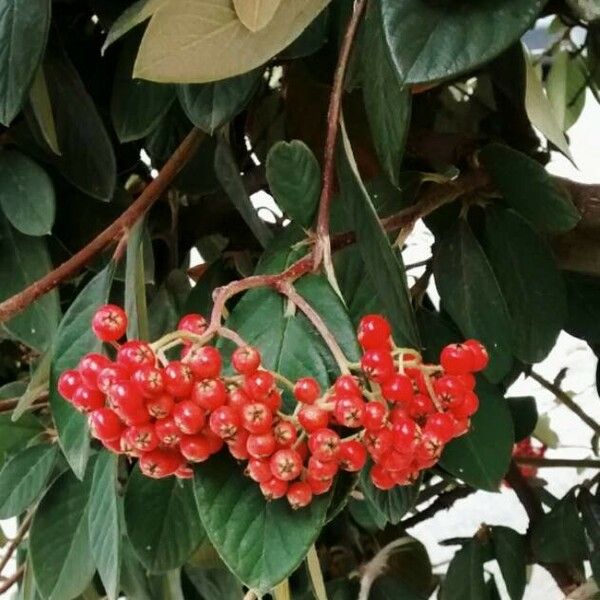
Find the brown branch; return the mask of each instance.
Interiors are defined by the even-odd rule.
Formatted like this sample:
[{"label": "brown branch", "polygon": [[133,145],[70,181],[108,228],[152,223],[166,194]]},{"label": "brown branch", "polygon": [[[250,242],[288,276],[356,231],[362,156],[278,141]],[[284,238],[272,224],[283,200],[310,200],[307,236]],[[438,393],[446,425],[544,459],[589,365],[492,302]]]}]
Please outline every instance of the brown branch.
[{"label": "brown branch", "polygon": [[18,568],[13,575],[7,578],[0,582],[0,594],[2,594],[9,590],[11,587],[22,579],[25,569],[25,565],[23,564]]},{"label": "brown branch", "polygon": [[[21,398],[9,398],[0,402],[0,413],[10,412],[15,409],[19,402]],[[37,397],[29,407],[29,410],[35,410],[47,406],[48,392],[44,392]]]},{"label": "brown branch", "polygon": [[534,466],[540,468],[562,467],[581,468],[591,468],[600,469],[600,460],[588,459],[576,459],[554,458],[547,458],[523,456],[515,456],[514,459],[517,464]]},{"label": "brown branch", "polygon": [[203,137],[202,132],[194,128],[188,135],[165,164],[157,177],[147,186],[139,197],[115,221],[75,255],[58,267],[19,293],[0,303],[0,323],[5,322],[23,310],[37,299],[77,273],[99,253],[116,240],[120,239],[123,235],[160,197],[197,149]]},{"label": "brown branch", "polygon": [[12,556],[29,530],[33,516],[33,512],[30,512],[23,520],[15,536],[8,545],[4,554],[0,560],[0,574],[1,574]]}]

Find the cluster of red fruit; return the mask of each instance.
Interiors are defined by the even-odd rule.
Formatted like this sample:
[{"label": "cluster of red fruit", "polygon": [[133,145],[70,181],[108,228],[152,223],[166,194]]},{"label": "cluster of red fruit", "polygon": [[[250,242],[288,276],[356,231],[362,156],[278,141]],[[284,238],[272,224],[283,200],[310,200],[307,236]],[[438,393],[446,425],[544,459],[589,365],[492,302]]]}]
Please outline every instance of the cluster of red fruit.
[{"label": "cluster of red fruit", "polygon": [[[240,345],[231,355],[232,376],[222,375],[222,358],[216,347],[204,345],[207,322],[200,314],[184,315],[176,332],[152,344],[135,339],[118,344],[127,329],[127,316],[119,306],[105,305],[96,312],[91,326],[97,337],[117,349],[115,360],[94,352],[83,357],[76,370],[65,371],[59,379],[58,390],[75,408],[88,414],[92,434],[111,450],[138,459],[141,472],[156,479],[172,475],[182,478],[192,477],[191,463],[203,462],[225,446],[237,460],[246,461],[246,474],[260,485],[261,492],[270,500],[286,496],[293,509],[308,505],[314,496],[328,492],[339,469],[354,472],[361,470],[370,456],[374,463],[369,475],[380,490],[413,482],[419,471],[436,463],[444,443],[468,430],[470,417],[478,408],[473,372],[486,368],[487,354],[480,343],[472,340],[443,349],[440,366],[423,364],[418,352],[394,347],[388,322],[378,314],[363,317],[357,335],[364,352],[360,364],[350,365],[358,375],[342,374],[324,394],[315,378],[305,376],[294,383],[262,367],[258,349]],[[292,415],[282,413],[282,393],[279,386],[289,387],[298,403]],[[168,360],[164,352],[177,343],[183,346],[178,360]]]},{"label": "cluster of red fruit", "polygon": [[[527,437],[514,445],[513,452],[513,458],[543,458],[546,452],[547,448],[544,444],[538,443],[534,445],[531,437]],[[538,469],[535,465],[529,465],[521,464],[517,466],[522,475],[527,478],[532,478],[536,477]]]}]

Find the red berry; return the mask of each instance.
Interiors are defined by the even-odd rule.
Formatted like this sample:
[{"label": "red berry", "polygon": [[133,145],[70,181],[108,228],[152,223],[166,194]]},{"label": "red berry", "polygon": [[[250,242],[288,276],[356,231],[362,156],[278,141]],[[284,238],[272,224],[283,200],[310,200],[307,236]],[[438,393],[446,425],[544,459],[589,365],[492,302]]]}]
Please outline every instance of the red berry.
[{"label": "red berry", "polygon": [[470,347],[463,344],[450,344],[443,349],[440,355],[440,363],[445,372],[450,375],[457,375],[469,373],[474,370],[475,362],[475,357]]},{"label": "red berry", "polygon": [[249,455],[255,458],[261,459],[269,457],[277,450],[277,444],[275,438],[271,432],[260,434],[252,434],[248,436],[246,446]]},{"label": "red berry", "polygon": [[416,394],[408,407],[408,413],[413,419],[421,421],[429,415],[434,413],[436,409],[431,398],[424,394]]},{"label": "red berry", "polygon": [[304,377],[296,381],[293,391],[295,397],[297,401],[307,404],[312,404],[321,396],[321,389],[319,383],[313,377]]},{"label": "red berry", "polygon": [[137,369],[143,366],[155,366],[156,358],[152,349],[147,343],[137,340],[131,340],[124,343],[119,349],[117,353],[117,362],[132,372]]},{"label": "red berry", "polygon": [[174,405],[172,413],[174,422],[181,431],[189,436],[199,432],[205,424],[206,416],[205,410],[190,400],[185,400]]},{"label": "red berry", "polygon": [[231,362],[234,369],[239,373],[245,375],[249,375],[256,372],[261,362],[261,357],[259,351],[254,347],[250,346],[238,347],[231,355]]},{"label": "red berry", "polygon": [[124,426],[116,413],[112,410],[108,408],[103,407],[97,409],[90,413],[88,419],[91,431],[93,436],[105,442],[114,441],[120,439]]},{"label": "red berry", "polygon": [[198,335],[202,335],[206,331],[208,324],[206,320],[203,316],[199,314],[192,313],[183,316],[180,320],[177,326],[177,330],[184,331],[188,331]]},{"label": "red berry", "polygon": [[224,444],[223,440],[213,432],[207,424],[201,431],[200,433],[205,436],[209,443],[211,454],[214,454],[220,451]]},{"label": "red berry", "polygon": [[371,480],[374,486],[381,490],[389,490],[393,488],[395,484],[395,480],[391,473],[384,468],[381,464],[374,464],[370,472]]},{"label": "red berry", "polygon": [[376,314],[371,314],[363,317],[359,323],[357,335],[361,347],[366,350],[384,348],[388,348],[391,334],[391,328],[388,322],[383,316]]},{"label": "red berry", "polygon": [[272,412],[269,409],[264,403],[259,402],[255,402],[244,405],[241,414],[243,427],[249,432],[255,434],[260,434],[268,432],[271,428],[273,420]]},{"label": "red berry", "polygon": [[344,471],[355,472],[361,470],[366,462],[367,456],[367,452],[364,445],[357,440],[343,440],[340,444],[338,457],[340,466]]},{"label": "red berry", "polygon": [[474,392],[468,391],[463,394],[462,402],[455,406],[451,407],[451,411],[457,419],[463,419],[468,418],[474,414],[479,408],[479,398]]},{"label": "red berry", "polygon": [[298,420],[302,427],[309,433],[313,432],[319,429],[325,428],[328,424],[329,420],[329,414],[323,409],[313,405],[306,405],[298,412]]},{"label": "red berry", "polygon": [[131,379],[143,396],[148,398],[156,396],[162,393],[164,388],[164,379],[162,371],[152,366],[144,366],[134,371]]},{"label": "red berry", "polygon": [[385,399],[393,403],[397,402],[404,403],[409,403],[412,399],[414,394],[412,381],[407,375],[396,373],[382,386],[382,393]]},{"label": "red berry", "polygon": [[335,404],[334,414],[339,424],[349,428],[357,428],[362,426],[365,412],[365,403],[359,398],[355,396],[349,396],[347,397],[339,398]]},{"label": "red berry", "polygon": [[272,388],[265,398],[262,401],[273,413],[277,413],[281,409],[282,403],[282,399],[281,394],[277,388]]},{"label": "red berry", "polygon": [[185,355],[185,363],[189,365],[195,377],[199,379],[213,379],[218,377],[221,371],[222,363],[220,352],[215,348],[211,346],[193,346]]},{"label": "red berry", "polygon": [[242,408],[251,401],[249,397],[245,391],[242,388],[234,387],[228,391],[227,400],[227,405],[230,406],[236,410],[241,413]]},{"label": "red berry", "polygon": [[440,439],[444,443],[448,442],[454,437],[454,433],[456,429],[456,421],[450,413],[436,413],[429,416],[423,430],[425,434],[429,434]]},{"label": "red berry", "polygon": [[121,447],[121,443],[120,438],[113,440],[100,440],[103,446],[108,450],[116,454],[122,454],[123,452]]},{"label": "red berry", "polygon": [[252,398],[259,401],[264,399],[269,393],[274,386],[275,380],[273,376],[270,372],[263,370],[259,370],[245,378],[244,387]]},{"label": "red berry", "polygon": [[[131,381],[122,381],[114,384],[110,390],[110,401],[117,411],[128,424],[140,424],[149,420],[149,415],[147,411],[141,394]],[[145,418],[141,419],[144,414]]]},{"label": "red berry", "polygon": [[418,466],[422,469],[432,467],[438,460],[443,449],[444,444],[440,439],[429,433],[425,433],[422,437],[420,442],[417,446],[415,454],[415,459]]},{"label": "red berry", "polygon": [[183,456],[191,462],[202,462],[208,459],[211,455],[211,443],[204,435],[201,434],[197,435],[187,435],[183,437],[180,442],[180,450]]},{"label": "red berry", "polygon": [[331,461],[336,459],[339,453],[340,445],[340,436],[334,431],[327,428],[322,428],[310,434],[308,441],[308,446],[310,451],[313,456],[322,461]]},{"label": "red berry", "polygon": [[151,416],[158,419],[162,419],[170,415],[175,403],[173,397],[168,394],[163,393],[156,397],[146,401],[146,409]]},{"label": "red berry", "polygon": [[412,455],[399,452],[393,449],[382,457],[379,463],[388,471],[392,474],[399,471],[406,471],[410,466],[413,459]]},{"label": "red berry", "polygon": [[278,450],[271,456],[270,463],[271,470],[274,476],[285,481],[291,481],[295,479],[300,475],[303,466],[301,457],[297,451],[287,448]]},{"label": "red berry", "polygon": [[129,370],[116,363],[113,363],[100,371],[97,378],[97,385],[99,390],[106,395],[110,394],[110,389],[114,383],[128,380],[130,375]]},{"label": "red berry", "polygon": [[84,384],[89,388],[94,390],[98,389],[98,375],[103,369],[111,364],[109,357],[96,353],[89,353],[84,356],[79,363],[78,368],[79,373]]},{"label": "red berry", "polygon": [[82,385],[75,390],[71,399],[72,405],[80,411],[83,412],[89,412],[104,407],[105,403],[105,396],[97,390],[92,390]]},{"label": "red berry", "polygon": [[115,305],[108,304],[99,308],[94,315],[92,321],[92,329],[97,338],[103,341],[115,341],[119,339],[125,334],[127,327],[127,316],[124,310],[120,307]]},{"label": "red berry", "polygon": [[356,378],[351,375],[346,374],[338,377],[334,385],[334,389],[335,393],[339,396],[348,396],[346,395],[355,396],[360,396],[360,388]]},{"label": "red berry", "polygon": [[178,445],[183,435],[181,431],[177,426],[171,417],[157,420],[155,424],[155,430],[160,442],[164,445],[169,447]]},{"label": "red berry", "polygon": [[386,350],[372,349],[365,352],[361,359],[361,367],[368,378],[378,383],[382,384],[391,378],[394,373],[394,363],[390,352]]},{"label": "red berry", "polygon": [[62,397],[70,401],[78,387],[82,384],[81,376],[77,370],[66,370],[59,377],[57,385],[57,388]]},{"label": "red berry", "polygon": [[470,339],[465,341],[463,345],[471,350],[473,357],[473,371],[478,372],[484,370],[487,366],[489,362],[489,355],[484,345],[476,339]]},{"label": "red berry", "polygon": [[257,483],[265,482],[269,480],[273,477],[273,473],[271,472],[270,463],[265,460],[255,458],[251,458],[248,462],[246,469],[247,475]]},{"label": "red berry", "polygon": [[367,431],[377,431],[383,428],[387,419],[388,409],[380,402],[376,401],[372,401],[367,403],[366,402],[363,420],[363,425]]},{"label": "red berry", "polygon": [[228,439],[227,442],[230,454],[235,458],[239,460],[248,460],[251,456],[247,448],[248,440],[250,436],[247,431],[243,429],[239,429],[233,438]]},{"label": "red berry", "polygon": [[142,452],[147,452],[153,450],[158,447],[160,441],[158,436],[156,433],[154,425],[150,424],[145,424],[143,425],[131,426],[126,431],[124,435],[131,446],[135,449]]},{"label": "red berry", "polygon": [[304,482],[308,483],[314,495],[319,495],[327,493],[331,488],[333,484],[333,479],[325,479],[321,480],[314,477],[308,472]]},{"label": "red berry", "polygon": [[394,421],[392,428],[392,441],[394,449],[405,454],[411,454],[413,453],[421,433],[419,426],[411,418],[398,416]]},{"label": "red berry", "polygon": [[172,361],[164,368],[164,383],[166,391],[170,394],[176,397],[186,397],[191,393],[194,382],[192,372],[189,366],[179,361]]},{"label": "red berry", "polygon": [[273,478],[265,482],[260,483],[260,487],[261,491],[267,500],[273,500],[281,498],[286,495],[288,488],[288,482],[273,477]]},{"label": "red berry", "polygon": [[363,438],[363,442],[367,450],[374,460],[378,460],[392,448],[393,442],[393,435],[391,430],[385,428],[375,432],[367,432]]},{"label": "red berry", "polygon": [[187,465],[183,464],[185,465],[180,466],[175,472],[175,476],[179,479],[193,479],[194,475],[194,471]]},{"label": "red berry", "polygon": [[142,454],[139,461],[140,470],[148,477],[157,478],[161,478],[175,474],[178,469],[184,465],[184,460],[180,453],[176,451],[167,449],[157,449],[150,452]]},{"label": "red berry", "polygon": [[460,419],[455,418],[455,427],[453,437],[458,437],[463,435],[468,432],[470,425],[470,419],[466,418]]},{"label": "red berry", "polygon": [[312,456],[309,458],[307,470],[311,477],[318,480],[328,480],[333,478],[337,473],[339,466],[337,462],[333,460],[323,461],[319,460],[316,456]]},{"label": "red berry", "polygon": [[225,405],[218,408],[211,413],[209,421],[210,430],[222,439],[226,440],[234,437],[241,424],[241,420],[237,411],[229,406]]},{"label": "red berry", "polygon": [[448,375],[444,375],[433,381],[434,389],[439,399],[442,403],[444,407],[450,409],[454,406],[462,403],[465,390],[464,385],[459,376]]},{"label": "red berry", "polygon": [[476,380],[473,374],[469,373],[455,376],[456,380],[460,382],[463,387],[464,391],[473,391],[476,386]]},{"label": "red berry", "polygon": [[298,481],[289,485],[286,496],[291,508],[294,510],[308,506],[312,500],[313,494],[310,484]]},{"label": "red berry", "polygon": [[225,385],[221,379],[205,379],[195,383],[192,388],[191,399],[201,407],[208,411],[212,411],[225,404],[227,397],[227,391]]},{"label": "red berry", "polygon": [[281,420],[273,427],[273,434],[279,447],[290,447],[297,441],[297,432],[295,426],[289,421]]}]

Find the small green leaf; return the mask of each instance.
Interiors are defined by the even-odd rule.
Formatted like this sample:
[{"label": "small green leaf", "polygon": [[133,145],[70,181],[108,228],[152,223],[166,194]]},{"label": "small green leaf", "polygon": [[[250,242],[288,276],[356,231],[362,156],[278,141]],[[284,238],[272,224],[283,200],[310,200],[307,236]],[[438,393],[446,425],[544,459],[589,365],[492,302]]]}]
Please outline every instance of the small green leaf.
[{"label": "small green leaf", "polygon": [[95,463],[90,495],[88,514],[88,522],[91,551],[95,564],[109,599],[114,600],[118,597],[121,555],[121,543],[119,499],[117,493],[117,479],[118,455],[103,450],[98,456]]},{"label": "small green leaf", "polygon": [[17,151],[5,150],[0,153],[0,205],[6,217],[17,230],[24,234],[32,236],[40,236],[50,233],[54,222],[55,212],[55,196],[52,181],[45,171],[34,161]]},{"label": "small green leaf", "polygon": [[49,391],[49,400],[53,419],[58,431],[60,446],[70,466],[78,478],[83,479],[89,455],[89,431],[86,417],[77,411],[59,395],[56,387],[59,376],[64,370],[76,367],[83,354],[100,350],[102,345],[95,336],[90,326],[93,315],[99,306],[107,302],[113,277],[115,265],[111,262],[86,285],[70,306],[60,325],[55,343]]},{"label": "small green leaf", "polygon": [[302,141],[294,140],[289,143],[282,141],[273,145],[269,151],[266,163],[266,173],[270,188],[277,202],[285,213],[301,226],[307,228],[311,225],[318,205],[321,182],[321,173],[319,165],[311,150]]},{"label": "small green leaf", "polygon": [[149,340],[148,311],[146,297],[144,254],[144,243],[145,219],[140,219],[131,230],[128,238],[126,259],[124,308],[128,316],[127,338]]},{"label": "small green leaf", "polygon": [[526,567],[527,551],[524,537],[512,529],[501,526],[493,526],[491,530],[492,542],[495,556],[497,560],[511,600],[520,600],[523,596],[526,584]]},{"label": "small green leaf", "polygon": [[455,555],[450,564],[439,594],[440,600],[489,600],[484,579],[484,554],[482,545],[476,538],[465,544]]},{"label": "small green leaf", "polygon": [[234,460],[223,452],[196,468],[195,487],[201,519],[212,543],[228,567],[244,584],[262,594],[266,593],[295,570],[302,561],[324,525],[329,496],[316,497],[308,507],[298,511],[293,511],[285,499],[269,502],[265,500],[257,485],[244,475]]},{"label": "small green leaf", "polygon": [[518,212],[531,222],[538,229],[545,232],[565,231],[573,228],[582,217],[570,200],[557,186],[541,164],[516,150],[500,144],[490,144],[481,151],[480,158],[506,201]]},{"label": "small green leaf", "polygon": [[40,422],[33,414],[29,413],[24,414],[18,421],[12,422],[10,413],[0,414],[0,452],[15,452],[26,446],[30,440],[45,430]]},{"label": "small green leaf", "polygon": [[512,397],[506,398],[507,404],[512,417],[515,434],[515,442],[521,441],[531,435],[535,429],[538,421],[538,413],[535,398],[530,396],[524,397]]},{"label": "small green leaf", "polygon": [[103,55],[107,48],[135,27],[150,18],[164,0],[137,0],[126,9],[115,21],[109,30],[101,51]]},{"label": "small green leaf", "polygon": [[200,523],[193,491],[193,484],[189,481],[181,481],[174,477],[158,480],[146,477],[136,468],[131,474],[125,496],[125,518],[129,538],[136,553],[143,565],[152,573],[163,573],[182,566],[204,538],[205,534]]},{"label": "small green leaf", "polygon": [[5,519],[17,516],[24,512],[38,497],[42,492],[54,465],[57,453],[56,445],[41,444],[27,448],[16,455],[6,463],[0,472],[0,519]]}]

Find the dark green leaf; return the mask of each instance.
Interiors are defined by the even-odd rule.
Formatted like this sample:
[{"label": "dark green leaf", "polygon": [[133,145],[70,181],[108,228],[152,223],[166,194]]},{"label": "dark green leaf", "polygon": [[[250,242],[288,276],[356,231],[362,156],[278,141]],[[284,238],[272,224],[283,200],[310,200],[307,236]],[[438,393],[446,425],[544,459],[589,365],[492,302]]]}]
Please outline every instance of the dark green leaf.
[{"label": "dark green leaf", "polygon": [[187,298],[183,312],[186,313],[192,312],[204,315],[210,315],[213,306],[212,295],[213,290],[231,281],[232,275],[222,260],[217,260],[210,265],[192,289]]},{"label": "dark green leaf", "polygon": [[90,325],[94,313],[98,307],[107,302],[114,273],[114,263],[110,262],[108,266],[90,281],[71,304],[60,325],[54,349],[54,357],[51,369],[50,392],[49,400],[54,422],[58,431],[60,445],[70,466],[79,479],[83,479],[89,455],[89,431],[86,417],[78,412],[59,395],[56,386],[59,376],[64,370],[76,367],[79,361],[86,353],[101,350],[101,344],[94,335]]},{"label": "dark green leaf", "polygon": [[479,540],[475,539],[466,543],[455,555],[450,564],[439,594],[440,600],[489,600],[484,579],[484,554],[482,546]]},{"label": "dark green leaf", "polygon": [[218,600],[241,600],[244,594],[240,583],[233,574],[223,568],[201,568],[190,566],[185,566],[185,573],[194,587],[201,595],[203,599]]},{"label": "dark green leaf", "polygon": [[490,384],[485,379],[479,378],[476,389],[480,402],[479,410],[471,419],[471,430],[465,435],[450,442],[446,447],[440,460],[441,466],[466,483],[480,489],[497,492],[503,477],[508,469],[514,442],[514,436],[511,416],[504,399],[496,387]]},{"label": "dark green leaf", "polygon": [[111,600],[117,598],[119,590],[121,535],[120,529],[119,500],[117,494],[117,481],[118,455],[103,450],[98,456],[95,463],[89,503],[88,522],[91,551],[97,569],[107,594]]},{"label": "dark green leaf", "polygon": [[284,212],[300,225],[307,228],[311,225],[318,205],[321,182],[321,173],[319,165],[311,150],[302,142],[297,139],[290,142],[278,142],[272,146],[267,157],[266,166],[266,173],[270,188],[277,202]]},{"label": "dark green leaf", "polygon": [[594,549],[600,550],[600,498],[593,496],[587,488],[582,487],[579,493],[578,500],[585,528],[592,543]]},{"label": "dark green leaf", "polygon": [[138,600],[153,600],[146,571],[142,564],[139,561],[127,537],[124,537],[122,547],[122,561],[120,579],[120,587],[127,598]]},{"label": "dark green leaf", "polygon": [[500,144],[490,144],[481,151],[480,158],[506,201],[518,212],[526,218],[539,230],[548,232],[563,231],[573,228],[582,217],[566,194],[557,185],[541,164],[516,150]]},{"label": "dark green leaf", "polygon": [[452,78],[486,63],[518,40],[533,21],[543,6],[543,0],[479,0],[475,3],[465,0],[454,2],[423,2],[419,0],[382,0],[381,4],[386,42],[399,77],[406,83],[420,83]]},{"label": "dark green leaf", "polygon": [[485,210],[486,226],[487,254],[507,304],[513,327],[513,352],[524,363],[537,363],[544,359],[553,348],[566,317],[566,298],[563,280],[559,273],[549,246],[530,226],[525,220],[512,210],[489,208]]},{"label": "dark green leaf", "polygon": [[538,413],[535,398],[527,396],[525,397],[514,397],[506,398],[507,404],[512,417],[515,435],[515,442],[519,442],[528,437],[533,433],[538,421]]},{"label": "dark green leaf", "polygon": [[300,36],[276,57],[281,60],[289,60],[308,56],[314,53],[322,47],[327,40],[328,31],[329,11],[326,7],[308,26],[300,35]]},{"label": "dark green leaf", "polygon": [[600,277],[572,272],[567,272],[564,276],[567,292],[568,315],[565,330],[572,335],[592,343],[600,343]]},{"label": "dark green leaf", "polygon": [[415,591],[402,581],[390,575],[381,575],[374,581],[369,593],[368,600],[427,600],[428,596]]},{"label": "dark green leaf", "polygon": [[461,339],[461,334],[448,319],[439,313],[422,308],[417,311],[417,319],[423,342],[423,355],[426,360],[435,363],[439,362],[439,357],[442,350],[448,344],[455,343]]},{"label": "dark green leaf", "polygon": [[493,526],[491,529],[492,541],[495,555],[497,560],[511,600],[521,600],[524,593],[526,582],[526,557],[527,550],[524,537],[512,529],[500,526]]},{"label": "dark green leaf", "polygon": [[205,84],[190,84],[178,86],[177,93],[183,109],[192,123],[200,129],[211,135],[226,123],[230,121],[246,106],[255,90],[262,73],[262,69],[257,69],[232,78]]},{"label": "dark green leaf", "polygon": [[17,516],[23,512],[36,500],[43,490],[56,460],[57,445],[40,444],[23,450],[6,463],[0,472],[0,519],[5,519]]},{"label": "dark green leaf", "polygon": [[50,20],[51,4],[50,0],[6,0],[0,8],[0,38],[2,42],[0,49],[0,122],[4,125],[8,126],[20,110],[26,96],[44,52]]},{"label": "dark green leaf", "polygon": [[5,215],[12,225],[22,233],[33,236],[40,236],[50,233],[54,222],[55,210],[55,195],[51,179],[39,165],[21,153],[16,151],[5,150],[0,153],[0,205]]},{"label": "dark green leaf", "polygon": [[0,452],[15,452],[25,447],[32,438],[40,434],[44,429],[38,419],[32,413],[27,413],[21,416],[17,422],[12,422],[10,413],[4,413],[0,415]]},{"label": "dark green leaf", "polygon": [[490,355],[490,363],[484,374],[493,382],[500,381],[512,365],[510,336],[511,324],[505,301],[491,267],[482,249],[465,220],[460,219],[444,236],[436,245],[434,257],[434,275],[444,308],[460,328],[465,337],[479,339],[486,347]]},{"label": "dark green leaf", "polygon": [[92,470],[90,469],[84,481],[79,482],[71,472],[67,472],[57,479],[43,498],[33,520],[29,542],[30,554],[37,587],[41,595],[47,600],[63,600],[76,597],[86,589],[94,573],[94,563],[91,553],[88,532],[88,518],[87,514],[89,495],[92,479]]},{"label": "dark green leaf", "polygon": [[324,524],[329,497],[318,496],[307,508],[293,511],[285,499],[269,502],[265,500],[258,486],[244,475],[235,461],[223,452],[201,465],[196,470],[195,487],[200,515],[209,538],[230,570],[246,585],[263,595],[293,572],[303,560]]},{"label": "dark green leaf", "polygon": [[350,214],[357,234],[358,244],[363,260],[376,288],[387,291],[381,298],[394,330],[395,343],[405,346],[420,347],[419,336],[407,286],[406,276],[401,258],[393,250],[381,225],[370,197],[359,176],[350,143],[342,127],[343,151],[338,169],[342,200]]},{"label": "dark green leaf", "polygon": [[199,520],[191,481],[181,481],[174,477],[158,480],[146,477],[136,468],[130,477],[125,498],[125,517],[129,539],[137,555],[146,568],[153,573],[163,573],[181,566],[202,541],[205,535]]},{"label": "dark green leaf", "polygon": [[164,282],[158,290],[151,303],[148,311],[150,319],[149,326],[151,340],[157,339],[169,331],[174,330],[180,317],[183,313],[185,303],[191,288],[188,276],[183,270],[173,270],[169,274]]},{"label": "dark green leaf", "polygon": [[43,67],[43,65],[40,65],[33,80],[29,94],[29,101],[31,110],[25,110],[25,116],[29,120],[34,118],[43,140],[54,154],[60,155],[61,154],[58,142],[55,122]]},{"label": "dark green leaf", "polygon": [[134,225],[129,234],[127,246],[125,278],[125,289],[124,308],[128,316],[127,339],[149,339],[148,312],[146,298],[146,277],[144,261],[145,250],[144,246],[145,220],[141,219]]}]

